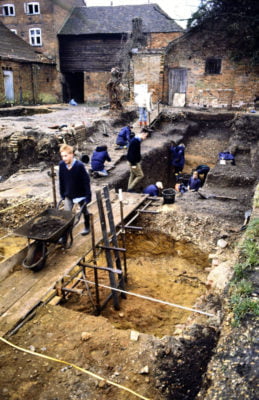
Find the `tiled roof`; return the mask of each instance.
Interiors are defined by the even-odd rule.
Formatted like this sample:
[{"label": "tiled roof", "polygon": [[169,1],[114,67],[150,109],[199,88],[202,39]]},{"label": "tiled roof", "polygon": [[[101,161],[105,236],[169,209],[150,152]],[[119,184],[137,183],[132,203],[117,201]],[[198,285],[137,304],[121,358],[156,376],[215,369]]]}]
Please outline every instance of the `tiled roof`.
[{"label": "tiled roof", "polygon": [[137,17],[142,19],[143,23],[143,33],[168,32],[181,32],[184,30],[172,19],[156,4],[146,4],[142,5],[131,5],[119,6],[97,7],[78,7],[74,8],[70,16],[58,34],[65,35],[103,34],[119,34],[133,31],[132,30],[132,19]]},{"label": "tiled roof", "polygon": [[15,60],[19,61],[40,62],[49,63],[50,61],[43,55],[37,54],[30,45],[21,38],[11,31],[0,21],[0,58]]}]

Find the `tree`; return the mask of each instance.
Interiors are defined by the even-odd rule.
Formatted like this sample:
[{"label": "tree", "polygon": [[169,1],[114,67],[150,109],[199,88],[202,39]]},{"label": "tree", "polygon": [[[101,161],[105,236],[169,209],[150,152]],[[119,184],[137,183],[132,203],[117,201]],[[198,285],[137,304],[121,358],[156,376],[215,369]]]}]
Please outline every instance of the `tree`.
[{"label": "tree", "polygon": [[188,23],[188,28],[191,30],[202,30],[207,29],[213,32],[224,32],[225,38],[233,49],[232,54],[232,58],[236,61],[246,58],[250,59],[253,64],[259,64],[259,0],[201,0],[201,3],[198,9],[192,16]]}]

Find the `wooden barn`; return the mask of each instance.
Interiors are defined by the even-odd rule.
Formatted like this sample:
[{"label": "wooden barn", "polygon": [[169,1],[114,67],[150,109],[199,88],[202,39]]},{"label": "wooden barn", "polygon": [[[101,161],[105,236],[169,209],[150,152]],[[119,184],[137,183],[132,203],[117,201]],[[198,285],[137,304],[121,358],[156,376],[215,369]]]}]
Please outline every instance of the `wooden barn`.
[{"label": "wooden barn", "polygon": [[[156,4],[145,4],[143,5],[98,7],[75,7],[70,16],[58,34],[60,59],[60,69],[63,75],[63,97],[65,102],[72,98],[79,102],[107,102],[107,96],[106,85],[110,77],[110,72],[113,67],[118,67],[122,69],[124,76],[124,82],[132,92],[134,83],[152,85],[158,94],[160,85],[159,78],[163,49],[173,40],[182,34],[183,29]],[[137,25],[138,29],[132,41],[133,26],[135,20],[139,21]]]}]

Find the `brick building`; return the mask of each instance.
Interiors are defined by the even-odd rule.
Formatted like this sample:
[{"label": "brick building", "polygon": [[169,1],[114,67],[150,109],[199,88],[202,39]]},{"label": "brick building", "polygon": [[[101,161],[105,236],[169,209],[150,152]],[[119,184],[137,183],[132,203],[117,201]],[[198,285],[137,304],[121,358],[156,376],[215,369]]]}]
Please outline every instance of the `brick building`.
[{"label": "brick building", "polygon": [[58,46],[57,33],[70,13],[72,8],[76,6],[84,6],[85,4],[83,0],[41,0],[35,1],[15,0],[0,0],[0,21],[4,24],[11,30],[32,46],[35,50],[43,53],[50,58],[57,62],[58,62]]},{"label": "brick building", "polygon": [[[64,100],[68,100],[71,96],[80,102],[107,102],[108,99],[106,85],[110,77],[111,68],[120,67],[124,73],[124,82],[133,94],[134,87],[141,84],[155,89],[157,98],[160,97],[161,79],[161,66],[165,47],[174,39],[182,35],[183,29],[158,6],[154,4],[144,4],[144,5],[104,7],[75,7],[59,33],[60,55],[60,69],[64,76]],[[134,21],[138,20],[141,30],[134,36]]]},{"label": "brick building", "polygon": [[0,66],[2,73],[0,73],[0,105],[13,104],[27,104],[50,103],[54,103],[58,101],[59,91],[55,82],[57,82],[57,75],[56,64],[41,54],[37,54],[29,44],[24,41],[0,22]]},{"label": "brick building", "polygon": [[215,32],[204,29],[201,31],[192,31],[173,41],[166,48],[164,63],[163,90],[163,102],[173,106],[216,107],[225,108],[238,107],[244,107],[252,105],[255,95],[259,96],[259,67],[252,66],[248,60],[244,60],[239,62],[234,62],[231,57],[232,49],[225,37],[223,32]]}]

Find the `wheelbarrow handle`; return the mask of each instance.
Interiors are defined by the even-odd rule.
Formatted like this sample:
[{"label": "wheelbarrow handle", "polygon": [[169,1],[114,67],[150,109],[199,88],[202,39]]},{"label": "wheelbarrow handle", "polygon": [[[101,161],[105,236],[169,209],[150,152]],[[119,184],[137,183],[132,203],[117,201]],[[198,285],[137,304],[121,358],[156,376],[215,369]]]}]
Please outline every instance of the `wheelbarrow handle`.
[{"label": "wheelbarrow handle", "polygon": [[62,199],[57,203],[57,207],[55,208],[59,209],[60,208],[62,203],[63,203],[64,200]]}]

